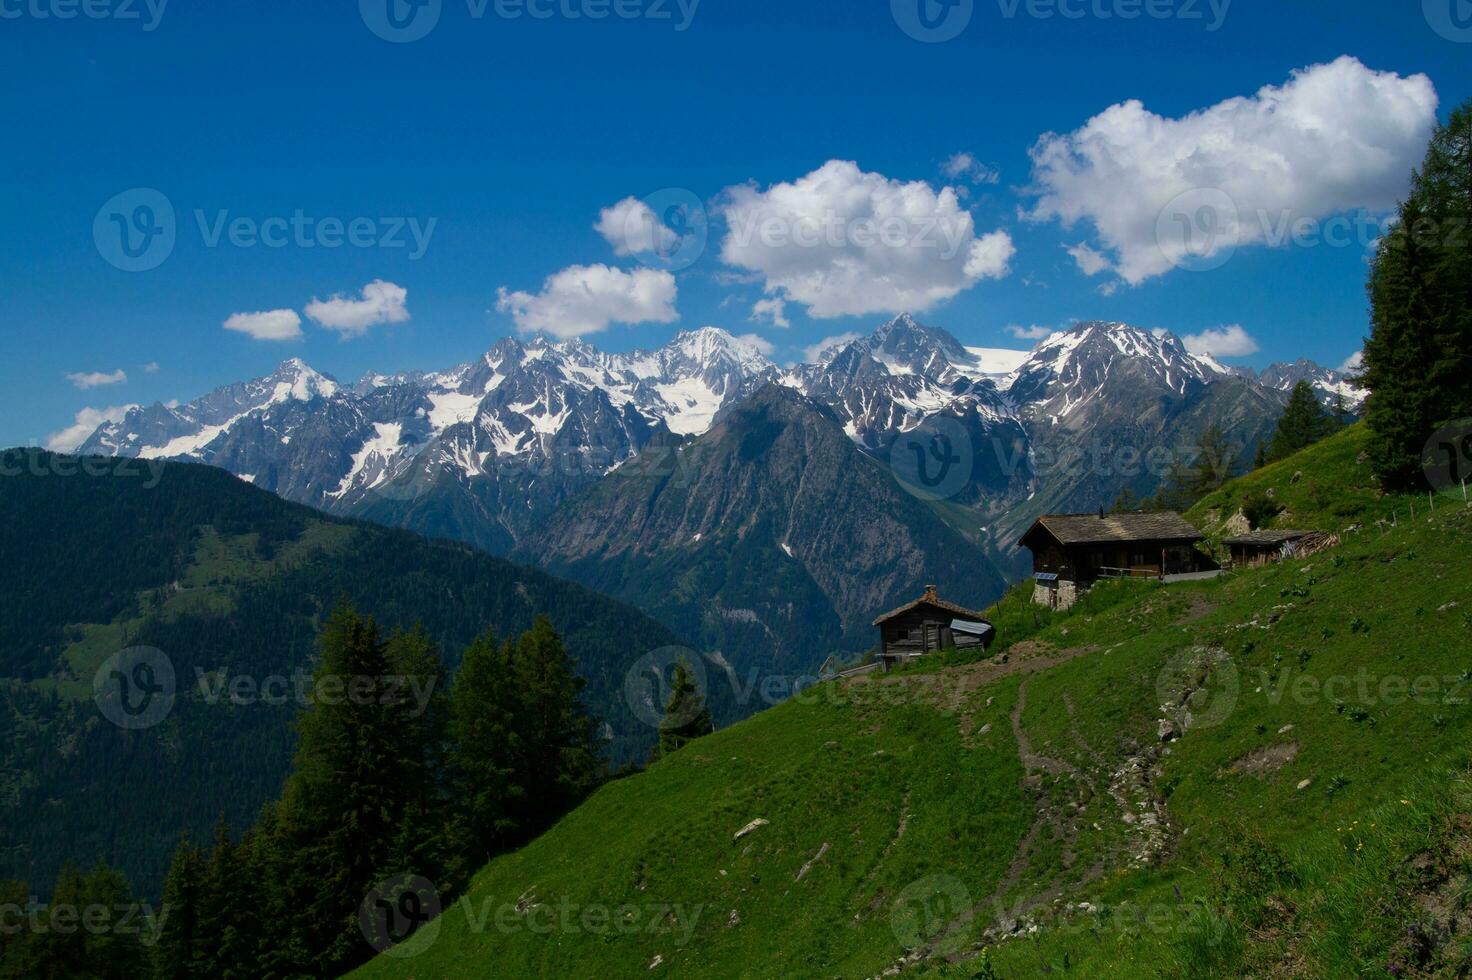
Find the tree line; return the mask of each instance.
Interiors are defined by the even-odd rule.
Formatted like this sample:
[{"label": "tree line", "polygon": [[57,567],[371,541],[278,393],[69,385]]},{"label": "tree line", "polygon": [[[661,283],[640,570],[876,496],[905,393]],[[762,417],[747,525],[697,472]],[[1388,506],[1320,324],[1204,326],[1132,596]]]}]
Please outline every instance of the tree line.
[{"label": "tree line", "polygon": [[[440,654],[421,628],[385,636],[375,621],[343,603],[322,628],[312,694],[300,718],[293,769],[281,794],[237,840],[223,820],[206,846],[184,837],[174,855],[156,917],[138,931],[38,929],[17,912],[29,903],[24,884],[0,883],[0,977],[50,978],[327,977],[340,975],[376,953],[360,923],[360,907],[380,883],[402,874],[426,879],[441,896],[454,896],[487,860],[526,842],[556,821],[608,777],[598,728],[578,697],[583,686],[551,621],[542,616],[520,637],[499,641],[487,632],[468,647],[452,686],[447,684]],[[87,877],[66,869],[55,886],[45,917],[70,909],[132,903],[122,874],[101,867]]]}]

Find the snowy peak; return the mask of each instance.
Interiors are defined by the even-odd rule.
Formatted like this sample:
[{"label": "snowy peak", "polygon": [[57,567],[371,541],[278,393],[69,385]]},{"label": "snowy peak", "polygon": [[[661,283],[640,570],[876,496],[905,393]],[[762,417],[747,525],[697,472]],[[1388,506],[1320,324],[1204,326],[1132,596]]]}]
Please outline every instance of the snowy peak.
[{"label": "snowy peak", "polygon": [[915,375],[943,384],[950,384],[970,373],[977,373],[975,358],[956,338],[946,331],[921,324],[909,314],[901,314],[875,331],[870,337],[856,342],[857,346],[894,375]]},{"label": "snowy peak", "polygon": [[1332,407],[1341,400],[1348,410],[1357,411],[1369,394],[1366,390],[1355,385],[1348,374],[1323,367],[1310,360],[1300,359],[1292,363],[1274,363],[1263,370],[1256,378],[1262,385],[1287,394],[1300,382],[1308,382],[1324,404]]},{"label": "snowy peak", "polygon": [[1090,321],[1053,334],[1042,341],[1003,386],[1018,404],[1065,400],[1065,415],[1084,401],[1085,392],[1102,390],[1111,378],[1130,379],[1138,383],[1156,383],[1177,396],[1227,373],[1216,361],[1191,354],[1177,336],[1167,331],[1152,331],[1120,322]]},{"label": "snowy peak", "polygon": [[264,380],[264,386],[270,387],[272,403],[288,400],[309,401],[318,397],[330,398],[337,394],[340,386],[334,379],[316,371],[299,358],[292,358],[283,362],[271,376]]},{"label": "snowy peak", "polygon": [[737,338],[726,331],[716,327],[704,327],[694,331],[679,333],[674,340],[659,351],[660,359],[671,369],[677,370],[681,368],[702,373],[718,369],[729,369],[752,376],[771,370],[774,366],[755,345]]}]

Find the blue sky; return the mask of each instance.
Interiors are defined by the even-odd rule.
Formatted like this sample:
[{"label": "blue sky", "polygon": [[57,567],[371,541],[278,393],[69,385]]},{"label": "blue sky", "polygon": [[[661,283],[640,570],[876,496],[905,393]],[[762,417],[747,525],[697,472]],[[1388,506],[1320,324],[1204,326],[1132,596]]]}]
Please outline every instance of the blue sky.
[{"label": "blue sky", "polygon": [[[389,1],[237,4],[111,0],[73,0],[0,0],[0,76],[6,89],[0,319],[9,383],[0,390],[0,444],[42,443],[84,409],[191,398],[219,384],[263,374],[291,355],[346,380],[368,371],[451,366],[569,309],[565,289],[611,290],[573,308],[589,342],[613,350],[664,343],[676,330],[712,324],[764,338],[783,362],[825,337],[871,329],[914,295],[925,319],[974,345],[1030,347],[1008,330],[1106,317],[1190,335],[1240,325],[1215,341],[1247,365],[1306,356],[1335,367],[1358,348],[1366,327],[1365,244],[1423,148],[1426,129],[1472,93],[1472,46],[1451,3],[1234,0],[1062,0],[1056,3],[977,0],[951,10],[925,0],[945,31],[969,20],[952,40],[923,44],[900,27],[922,0],[700,0],[616,0],[636,17],[568,18],[614,8],[615,0],[540,0],[551,18],[497,16],[497,0],[442,0],[434,28],[420,40],[391,44],[368,27]],[[711,243],[693,264],[675,270],[595,228],[605,210],[672,187],[710,205]],[[1280,217],[1309,222],[1291,241],[1275,245],[1248,231],[1238,247],[1160,261],[1170,249],[1141,240],[1167,189],[1205,229],[1200,194],[1229,194],[1243,227],[1276,228]],[[856,246],[853,223],[905,200],[963,236],[958,254]],[[801,249],[764,240],[731,250],[731,218],[783,218],[812,202],[839,222],[839,241]],[[137,188],[156,190],[175,212],[173,248],[156,268],[125,272],[113,221],[159,220]],[[271,248],[249,236],[295,217],[358,222],[360,243],[330,248],[330,223]],[[783,327],[752,314],[761,299],[782,300]],[[1170,16],[1120,16],[1145,7]],[[562,287],[543,282],[573,268]]]}]

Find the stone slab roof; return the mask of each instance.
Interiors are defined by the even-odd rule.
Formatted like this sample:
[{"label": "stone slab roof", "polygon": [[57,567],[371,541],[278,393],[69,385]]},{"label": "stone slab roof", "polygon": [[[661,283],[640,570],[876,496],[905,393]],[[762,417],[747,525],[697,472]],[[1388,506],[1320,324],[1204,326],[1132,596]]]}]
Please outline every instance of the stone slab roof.
[{"label": "stone slab roof", "polygon": [[1154,513],[1139,513],[1060,515],[1043,515],[1022,539],[1024,540],[1041,526],[1063,545],[1146,541],[1171,541],[1194,542],[1204,540],[1204,535],[1177,512],[1158,512]]}]

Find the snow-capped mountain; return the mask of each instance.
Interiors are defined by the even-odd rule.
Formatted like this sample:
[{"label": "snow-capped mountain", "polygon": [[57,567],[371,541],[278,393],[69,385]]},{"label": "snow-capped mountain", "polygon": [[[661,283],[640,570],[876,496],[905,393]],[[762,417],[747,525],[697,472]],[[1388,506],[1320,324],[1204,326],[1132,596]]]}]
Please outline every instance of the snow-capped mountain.
[{"label": "snow-capped mountain", "polygon": [[1257,375],[1257,380],[1265,386],[1287,394],[1300,382],[1306,381],[1312,386],[1325,406],[1333,409],[1342,401],[1344,409],[1352,413],[1359,412],[1369,392],[1351,382],[1349,375],[1341,371],[1325,368],[1309,360],[1301,359],[1292,363],[1276,363],[1269,366]]},{"label": "snow-capped mountain", "polygon": [[971,478],[954,496],[1001,530],[1033,507],[1088,509],[1127,486],[1148,492],[1159,474],[1079,472],[1061,463],[1094,443],[1138,452],[1173,445],[1215,420],[1250,447],[1267,433],[1295,381],[1308,378],[1326,395],[1342,390],[1353,407],[1360,400],[1341,375],[1306,362],[1270,368],[1260,376],[1190,353],[1176,336],[1119,323],[1085,322],[1052,334],[1030,351],[966,347],[950,334],[902,314],[865,337],[834,347],[815,362],[780,371],[756,348],[715,327],[686,332],[658,350],[608,355],[584,342],[504,339],[480,358],[445,371],[370,375],[345,385],[292,358],[267,377],[219,389],[188,404],[135,408],[120,422],[103,424],[81,448],[81,452],[191,460],[223,467],[256,485],[319,508],[473,542],[496,552],[507,552],[568,498],[657,444],[675,444],[706,433],[722,416],[768,383],[778,382],[826,408],[859,449],[887,463],[903,435],[927,424],[971,441]]},{"label": "snow-capped mountain", "polygon": [[1211,358],[1190,353],[1179,338],[1168,332],[1154,332],[1118,322],[1085,322],[1048,336],[1004,382],[1006,392],[1015,405],[1026,407],[1056,423],[1063,422],[1090,407],[1090,403],[1104,396],[1112,383],[1125,382],[1182,396],[1229,373]]},{"label": "snow-capped mountain", "polygon": [[503,551],[532,519],[632,457],[661,432],[685,435],[706,431],[720,413],[778,374],[757,349],[714,327],[683,333],[662,349],[609,356],[580,341],[503,340],[477,360],[443,372],[369,376],[348,387],[292,358],[266,378],[222,388],[186,405],[136,408],[119,422],[105,424],[79,449],[85,453],[191,460],[221,466],[262,487],[330,511],[418,524]]}]

